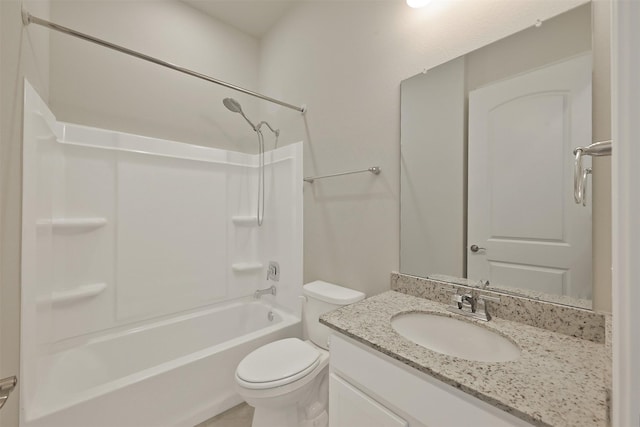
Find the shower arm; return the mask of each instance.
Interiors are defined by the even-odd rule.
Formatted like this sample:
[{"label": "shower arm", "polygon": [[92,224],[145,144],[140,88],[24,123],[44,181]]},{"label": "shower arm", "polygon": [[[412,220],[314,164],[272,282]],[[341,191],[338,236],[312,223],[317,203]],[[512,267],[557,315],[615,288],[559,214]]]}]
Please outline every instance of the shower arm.
[{"label": "shower arm", "polygon": [[244,113],[243,111],[239,111],[239,113],[251,127],[252,128],[254,132],[259,132],[260,128],[260,124],[257,125],[257,126],[253,124]]}]

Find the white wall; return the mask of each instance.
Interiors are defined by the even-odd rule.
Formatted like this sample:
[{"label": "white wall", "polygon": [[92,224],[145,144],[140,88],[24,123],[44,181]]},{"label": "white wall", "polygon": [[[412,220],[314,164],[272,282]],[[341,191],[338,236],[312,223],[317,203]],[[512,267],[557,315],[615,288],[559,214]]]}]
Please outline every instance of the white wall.
[{"label": "white wall", "polygon": [[[23,100],[23,80],[26,76],[43,97],[47,98],[49,87],[49,42],[48,33],[43,33],[32,27],[23,28],[20,11],[22,4],[33,13],[46,18],[49,13],[49,1],[26,1],[2,0],[0,4],[0,193],[0,377],[17,375],[19,370],[20,278],[21,204],[21,165]],[[12,427],[18,425],[18,394],[16,390],[0,413],[0,426]]]},{"label": "white wall", "polygon": [[612,157],[613,169],[613,258],[614,262],[613,277],[613,355],[612,426],[635,426],[640,418],[640,367],[638,363],[640,356],[640,314],[635,303],[640,297],[640,247],[638,243],[640,239],[640,193],[637,185],[640,180],[640,171],[636,165],[640,155],[640,124],[637,119],[640,112],[640,87],[637,82],[640,66],[640,3],[633,1],[613,2],[612,19],[612,81],[613,85],[612,114],[612,127],[615,144]]},{"label": "white wall", "polygon": [[305,2],[280,21],[278,26],[262,40],[260,82],[261,91],[293,103],[307,103],[309,110],[306,117],[268,105],[260,105],[265,116],[270,116],[283,129],[282,142],[305,139],[305,175],[320,174],[380,165],[383,171],[379,176],[357,175],[305,184],[305,281],[323,279],[364,291],[370,295],[389,289],[389,273],[399,266],[399,217],[400,83],[403,79],[480,47],[583,3],[583,0],[551,1],[524,0],[520,1],[483,0],[479,1],[436,1],[424,9],[414,10],[401,1],[385,2]]},{"label": "white wall", "polygon": [[[51,32],[51,89],[50,106],[57,118],[63,121],[213,147],[255,152],[257,145],[254,134],[240,116],[225,109],[222,103],[223,97],[234,97],[240,101],[249,117],[255,117],[257,101],[253,98],[214,84],[62,34]],[[52,0],[51,15],[53,21],[71,28],[218,79],[251,89],[257,88],[259,47],[257,40],[178,1],[110,0]]]}]

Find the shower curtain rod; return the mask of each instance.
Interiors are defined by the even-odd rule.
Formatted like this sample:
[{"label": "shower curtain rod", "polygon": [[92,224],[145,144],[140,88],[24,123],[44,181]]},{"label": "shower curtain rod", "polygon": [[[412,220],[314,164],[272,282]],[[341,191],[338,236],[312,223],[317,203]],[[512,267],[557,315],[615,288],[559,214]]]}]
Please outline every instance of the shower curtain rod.
[{"label": "shower curtain rod", "polygon": [[296,106],[229,83],[188,69],[115,44],[94,37],[60,25],[32,15],[24,9],[22,11],[22,19],[25,26],[32,23],[91,42],[152,63],[204,80],[262,99],[300,112],[304,114],[306,111],[306,106]]}]

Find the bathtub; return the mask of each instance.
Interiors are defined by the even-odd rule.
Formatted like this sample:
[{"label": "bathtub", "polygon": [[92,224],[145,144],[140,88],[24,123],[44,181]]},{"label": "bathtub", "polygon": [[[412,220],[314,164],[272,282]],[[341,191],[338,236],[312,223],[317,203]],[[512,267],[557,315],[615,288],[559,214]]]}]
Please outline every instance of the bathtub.
[{"label": "bathtub", "polygon": [[299,318],[272,306],[264,301],[247,298],[220,306],[132,327],[89,339],[81,345],[76,342],[42,359],[39,364],[35,395],[23,397],[21,427],[141,427],[180,426],[191,427],[241,402],[234,389],[234,372],[239,361],[252,350],[271,341],[301,334],[301,324]]}]

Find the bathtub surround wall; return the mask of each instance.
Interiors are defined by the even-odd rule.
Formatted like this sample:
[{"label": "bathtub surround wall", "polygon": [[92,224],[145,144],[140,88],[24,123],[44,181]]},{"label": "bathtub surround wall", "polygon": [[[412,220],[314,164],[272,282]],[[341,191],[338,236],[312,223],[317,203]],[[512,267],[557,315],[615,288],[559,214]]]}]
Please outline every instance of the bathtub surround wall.
[{"label": "bathtub surround wall", "polygon": [[[376,177],[366,174],[320,181],[305,187],[305,282],[321,279],[348,286],[372,295],[388,289],[388,272],[398,270],[399,260],[400,82],[404,79],[531,26],[539,19],[544,20],[584,3],[580,1],[487,1],[472,2],[433,2],[423,9],[410,9],[402,2],[303,2],[280,21],[276,27],[263,38],[261,48],[260,91],[286,99],[300,100],[310,107],[303,121],[297,114],[260,104],[264,117],[272,119],[288,130],[281,141],[305,139],[305,175],[321,174],[380,164],[383,173]],[[610,294],[610,279],[599,282],[597,293]],[[611,310],[605,299],[598,309]],[[602,74],[596,74],[593,82],[597,86]],[[606,58],[595,52],[593,57]],[[604,224],[605,235],[610,227]]]},{"label": "bathtub surround wall", "polygon": [[[20,344],[20,282],[21,196],[22,151],[23,79],[28,78],[46,99],[49,92],[49,33],[23,29],[21,18],[21,6],[23,5],[39,15],[48,18],[50,4],[48,0],[29,1],[3,0],[0,4],[0,204],[0,378],[18,374],[19,370]],[[0,426],[13,427],[18,424],[19,388],[12,395],[0,413]]]},{"label": "bathtub surround wall", "polygon": [[[266,153],[265,220],[258,228],[255,214],[258,156],[58,122],[35,91],[27,84],[25,118],[22,271],[22,426],[86,424],[92,407],[107,404],[133,385],[143,391],[142,379],[220,347],[266,327],[270,304],[283,308],[276,338],[299,334],[300,296],[302,281],[302,195],[301,142]],[[199,422],[240,402],[233,390],[233,368],[246,353],[261,344],[243,341],[245,346],[207,368],[205,372],[219,370],[223,378],[206,379],[201,386],[186,380],[191,394],[198,388],[210,403],[195,402],[173,408],[174,415],[163,414],[159,419],[170,423],[203,411],[206,417],[188,422]],[[254,290],[271,286],[265,275],[269,261],[279,261],[281,271],[277,296],[264,297],[263,315],[251,315],[256,310],[224,309],[232,301],[252,301]],[[132,425],[155,416],[142,407],[118,419],[101,415],[104,425]],[[180,386],[161,382],[156,385],[176,401],[188,402]],[[139,355],[124,368],[108,355],[113,353]],[[157,349],[145,356],[133,335]],[[214,308],[230,315],[211,314]],[[261,335],[262,345],[269,340]]]}]

